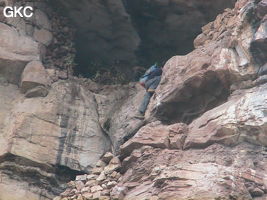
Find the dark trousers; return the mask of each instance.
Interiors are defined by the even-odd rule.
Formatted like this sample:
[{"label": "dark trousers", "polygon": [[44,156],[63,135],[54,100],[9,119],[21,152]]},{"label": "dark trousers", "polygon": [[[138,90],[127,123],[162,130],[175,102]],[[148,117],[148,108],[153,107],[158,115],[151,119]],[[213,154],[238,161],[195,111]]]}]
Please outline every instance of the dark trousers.
[{"label": "dark trousers", "polygon": [[[139,108],[139,112],[143,114],[144,114],[150,101],[150,99],[153,95],[153,93],[147,91],[144,96],[143,100]],[[145,85],[146,89],[146,90],[151,89],[156,89],[160,82],[161,78],[161,76],[157,76],[147,81]]]}]

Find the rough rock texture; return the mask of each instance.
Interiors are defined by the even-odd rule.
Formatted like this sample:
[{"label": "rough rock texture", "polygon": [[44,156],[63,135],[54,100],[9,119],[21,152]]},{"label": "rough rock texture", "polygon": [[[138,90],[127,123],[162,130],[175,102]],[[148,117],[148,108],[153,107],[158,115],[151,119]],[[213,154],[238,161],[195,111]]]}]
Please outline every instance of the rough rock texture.
[{"label": "rough rock texture", "polygon": [[[125,186],[136,182],[135,186],[127,191],[122,199],[258,199],[263,199],[267,197],[266,187],[267,173],[265,168],[266,162],[266,102],[265,98],[266,84],[264,76],[258,76],[257,72],[265,63],[265,39],[261,39],[257,45],[257,49],[260,54],[253,52],[253,46],[256,41],[257,31],[262,38],[266,37],[264,30],[265,19],[257,17],[258,2],[249,2],[244,0],[236,3],[235,9],[226,11],[212,22],[202,28],[203,33],[195,39],[196,50],[185,56],[176,56],[170,59],[165,66],[163,78],[150,105],[147,119],[156,118],[173,125],[149,124],[139,130],[136,135],[121,147],[122,169],[125,173],[118,185]],[[182,131],[185,138],[182,142],[182,150],[173,150],[168,144],[172,139],[168,133],[169,126],[178,126],[177,122],[184,122],[188,124],[187,128]]]},{"label": "rough rock texture", "polygon": [[[101,199],[106,200],[110,199],[109,195],[110,196],[115,199],[122,195],[120,193],[116,192],[112,189],[116,186],[121,175],[120,173],[116,171],[120,168],[121,164],[119,159],[109,152],[104,155],[102,159],[98,161],[96,168],[93,169],[93,174],[89,175],[86,174],[77,176],[75,180],[68,183],[69,187],[64,192],[59,195],[61,196],[54,199],[68,198],[79,199]],[[101,173],[95,173],[101,169]],[[111,160],[107,161],[106,159],[109,157]]]},{"label": "rough rock texture", "polygon": [[26,65],[23,72],[21,76],[21,91],[25,93],[26,92],[31,89],[32,89],[37,86],[48,86],[52,83],[49,82],[51,82],[48,74],[44,67],[40,61],[32,61]]},{"label": "rough rock texture", "polygon": [[[3,80],[0,88],[1,102],[0,115],[0,170],[4,177],[2,183],[6,185],[3,190],[1,199],[9,198],[9,190],[16,185],[18,181],[21,186],[19,195],[24,198],[33,199],[37,199],[39,195],[43,196],[48,199],[59,192],[62,188],[61,184],[69,180],[80,171],[83,172],[90,172],[97,162],[100,157],[113,146],[119,147],[123,139],[125,133],[133,129],[130,127],[122,127],[126,124],[136,123],[136,119],[132,119],[120,108],[124,101],[129,103],[132,97],[128,97],[126,91],[132,91],[132,96],[136,95],[134,91],[144,92],[140,88],[136,89],[134,85],[127,87],[125,85],[125,91],[110,87],[108,88],[115,92],[109,96],[105,96],[106,89],[88,87],[85,83],[79,80],[58,81],[52,84],[48,95],[44,98],[32,98],[28,99],[23,96],[17,87]],[[120,114],[126,116],[120,123],[101,121],[111,117],[110,110],[106,110],[106,113],[100,113],[108,107],[113,107],[117,107]],[[100,125],[109,123],[112,128],[116,127],[122,130],[117,133],[104,130]],[[111,99],[116,97],[116,94],[122,92],[121,96],[117,95],[118,101],[116,105],[110,102],[100,103],[95,99]],[[44,183],[41,184],[38,179],[33,178],[36,173]],[[29,185],[28,180],[37,184],[36,188]],[[30,89],[25,95],[35,95]],[[111,171],[118,168],[115,165],[106,171]],[[142,96],[139,92],[139,98],[137,102],[140,102]],[[90,92],[91,88],[96,93]],[[132,111],[131,116],[135,115]],[[58,176],[63,173],[62,177]]]},{"label": "rough rock texture", "polygon": [[[255,16],[250,16],[255,7],[251,7],[251,2],[240,7],[238,2],[234,10],[227,9],[224,13],[219,15],[214,22],[211,22],[202,28],[203,33],[195,39],[196,50],[184,56],[175,56],[168,61],[164,67],[164,75],[161,84],[158,88],[153,102],[151,108],[153,115],[163,120],[170,121],[180,120],[189,123],[201,114],[210,109],[226,101],[231,91],[240,88],[252,86],[251,82],[256,78],[258,69],[264,64],[257,62],[251,51],[251,45],[253,45],[256,30],[264,24],[264,20],[260,20]],[[249,21],[248,17],[252,17],[255,21]],[[261,52],[265,52],[263,48],[259,48]],[[261,40],[260,44],[264,44],[264,40]]]},{"label": "rough rock texture", "polygon": [[[37,98],[21,100],[18,97],[17,102],[12,102],[14,107],[10,111],[3,119],[11,118],[2,130],[1,151],[1,155],[9,153],[40,163],[55,165],[63,165],[71,168],[75,170],[88,171],[98,159],[109,147],[109,141],[102,132],[97,120],[97,112],[94,97],[94,95],[75,83],[62,82],[54,85],[47,97],[42,99]],[[86,155],[90,152],[90,158]],[[88,123],[85,126],[84,122]]]},{"label": "rough rock texture", "polygon": [[139,85],[135,84],[130,84],[129,86],[125,86],[113,87],[108,87],[101,91],[100,95],[96,95],[96,100],[98,104],[99,120],[101,125],[105,131],[109,136],[113,144],[113,148],[116,152],[118,150],[120,145],[124,142],[125,139],[122,139],[126,136],[130,137],[137,132],[137,131],[144,123],[144,122],[134,118],[134,116],[137,112],[137,109],[141,102],[144,94],[144,90]]},{"label": "rough rock texture", "polygon": [[[104,2],[98,1],[92,1],[80,0],[79,3],[74,3],[70,0],[65,1],[59,0],[54,2],[58,6],[62,7],[67,14],[72,20],[77,27],[79,36],[78,45],[80,49],[81,56],[89,57],[98,61],[103,60],[110,63],[116,60],[137,60],[134,52],[138,47],[140,40],[138,35],[132,24],[131,20],[125,9],[121,0],[109,0]],[[99,54],[102,57],[99,59]]]},{"label": "rough rock texture", "polygon": [[33,17],[29,18],[13,17],[15,18],[5,18],[2,12],[0,14],[3,19],[1,21],[1,41],[0,45],[2,54],[1,59],[1,63],[0,76],[2,73],[7,80],[12,83],[19,84],[21,73],[28,62],[37,60],[43,62],[45,68],[54,69],[56,74],[53,81],[55,81],[62,78],[61,74],[63,70],[67,77],[71,75],[75,66],[74,62],[75,52],[73,39],[75,30],[70,25],[68,20],[52,10],[47,1],[39,0],[33,0],[25,1],[21,0],[15,1],[5,0],[7,1],[1,1],[0,10],[3,10],[4,6],[32,6],[34,9],[34,13]]},{"label": "rough rock texture", "polygon": [[267,119],[265,115],[267,106],[266,103],[265,92],[267,88],[266,83],[264,85],[247,90],[243,90],[241,94],[232,95],[230,99],[226,103],[207,112],[190,124],[189,129],[190,130],[185,143],[185,148],[200,147],[204,147],[213,143],[219,143],[227,145],[236,145],[242,142],[247,142],[259,145],[267,146],[267,142],[266,127]]},{"label": "rough rock texture", "polygon": [[[144,121],[133,118],[145,91],[136,84],[105,86],[96,84],[90,80],[70,77],[69,70],[63,67],[60,72],[56,67],[42,67],[39,58],[37,70],[33,69],[27,71],[26,64],[37,63],[33,58],[26,61],[11,73],[5,73],[9,66],[17,66],[17,59],[10,59],[9,65],[0,66],[0,200],[15,199],[50,199],[61,193],[55,200],[82,199],[134,199],[229,200],[265,200],[267,196],[267,175],[266,168],[267,162],[266,97],[265,92],[267,88],[266,67],[266,25],[265,0],[258,1],[238,0],[234,9],[227,9],[212,22],[202,27],[202,33],[193,41],[196,49],[188,55],[173,57],[166,63],[161,83],[152,98]],[[2,23],[4,29],[0,29],[0,33],[6,34],[5,30],[13,34],[12,38],[22,39],[28,41],[40,48],[35,56],[44,58],[46,49],[51,60],[65,51],[60,51],[54,39],[60,39],[59,44],[65,41],[66,37],[54,36],[51,46],[41,41],[33,41],[34,28],[28,36],[23,22],[16,26],[16,20]],[[11,46],[11,52],[27,51],[9,40],[0,38],[0,47],[6,51],[7,46]],[[38,12],[38,20],[33,23],[40,23],[40,28],[51,30],[44,12]],[[50,89],[44,79],[47,75],[52,81]],[[167,1],[153,1],[164,7]],[[111,150],[117,155],[103,154]],[[76,181],[70,182],[77,174]],[[94,2],[102,8],[103,4]],[[32,83],[25,86],[24,81]],[[22,94],[23,87],[27,93]],[[10,194],[15,190],[16,194]]]},{"label": "rough rock texture", "polygon": [[38,44],[31,38],[26,36],[20,35],[16,29],[0,22],[0,74],[4,76],[9,82],[13,83],[18,84],[20,80],[20,76],[26,64],[30,61],[35,60],[39,60],[39,51]]},{"label": "rough rock texture", "polygon": [[193,0],[186,1],[168,0],[138,0],[134,1],[130,0],[120,0],[92,1],[80,0],[75,3],[71,0],[58,0],[52,2],[56,6],[62,8],[64,13],[71,18],[78,32],[76,39],[78,50],[78,60],[81,66],[79,70],[85,73],[92,73],[88,65],[99,64],[98,67],[103,67],[102,64],[109,64],[108,67],[112,64],[116,67],[129,68],[128,63],[132,64],[137,62],[146,65],[156,61],[160,62],[164,62],[172,56],[179,54],[185,54],[193,49],[192,41],[199,32],[201,27],[210,21],[225,8],[232,7],[235,1],[233,0],[216,1],[212,0],[205,1]]},{"label": "rough rock texture", "polygon": [[[262,12],[259,8],[265,1],[254,1],[241,0],[236,3],[234,10],[228,9],[215,20],[202,28],[203,33],[195,39],[196,50],[185,56],[175,56],[166,63],[161,83],[153,97],[146,115],[145,124],[138,130],[136,134],[121,146],[119,155],[122,167],[116,166],[95,169],[93,173],[98,175],[95,179],[104,182],[109,179],[103,175],[104,171],[109,168],[119,170],[122,175],[114,185],[110,183],[109,193],[102,193],[97,191],[104,191],[105,185],[92,188],[85,188],[80,196],[71,196],[75,199],[144,199],[215,200],[222,199],[249,200],[256,199],[265,200],[267,196],[267,173],[266,169],[267,161],[266,99],[265,94],[267,87],[266,81],[265,30],[265,17],[260,17]],[[257,41],[257,37],[264,38]],[[255,53],[255,49],[260,53]],[[90,194],[86,197],[86,192]]]}]

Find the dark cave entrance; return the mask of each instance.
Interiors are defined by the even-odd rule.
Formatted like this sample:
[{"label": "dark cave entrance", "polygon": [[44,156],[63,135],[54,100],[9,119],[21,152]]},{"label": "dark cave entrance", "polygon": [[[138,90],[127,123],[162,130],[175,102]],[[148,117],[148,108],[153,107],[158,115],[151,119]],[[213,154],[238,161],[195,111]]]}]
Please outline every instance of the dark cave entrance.
[{"label": "dark cave entrance", "polygon": [[[199,0],[177,1],[179,0],[156,0],[152,1],[146,0],[136,0],[108,1],[90,2],[78,4],[74,4],[72,0],[57,0],[56,5],[61,6],[77,30],[75,42],[77,52],[75,60],[77,64],[74,70],[74,75],[91,78],[102,76],[119,76],[130,81],[138,78],[132,68],[138,66],[146,68],[156,62],[162,65],[174,55],[184,55],[190,52],[194,49],[193,42],[196,37],[201,31],[201,27],[211,21],[226,8],[233,7],[235,0],[225,0],[227,1],[215,0],[211,1]],[[115,78],[115,82],[121,80]]]}]

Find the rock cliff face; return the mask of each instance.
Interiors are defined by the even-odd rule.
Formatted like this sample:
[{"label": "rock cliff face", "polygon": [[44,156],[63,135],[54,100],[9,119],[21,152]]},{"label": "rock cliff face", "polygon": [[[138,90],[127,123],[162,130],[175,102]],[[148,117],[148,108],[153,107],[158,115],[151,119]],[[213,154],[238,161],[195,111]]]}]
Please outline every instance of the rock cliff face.
[{"label": "rock cliff face", "polygon": [[[202,32],[194,41],[195,50],[184,56],[173,56],[164,66],[162,80],[151,101],[143,121],[133,118],[144,94],[143,88],[134,83],[123,85],[99,85],[90,80],[71,76],[74,50],[71,43],[66,42],[68,37],[74,38],[72,30],[67,19],[60,17],[54,12],[46,1],[31,2],[36,11],[33,19],[14,18],[7,19],[0,16],[0,182],[0,200],[37,199],[71,199],[155,199],[208,200],[229,199],[244,200],[248,199],[263,200],[267,198],[267,120],[266,116],[267,100],[266,94],[267,54],[267,0],[238,0],[233,9],[227,9],[213,21],[202,27]],[[116,33],[124,33],[119,30],[131,30],[126,44],[140,42],[129,20],[121,2],[103,1],[90,4],[86,0],[74,6],[70,1],[57,1],[69,9],[73,6],[86,9],[76,18],[75,10],[69,12],[76,24],[89,6],[96,14],[96,18],[105,20],[98,30],[105,26],[107,16],[104,8],[108,7],[112,16],[119,16],[111,21],[121,27]],[[165,15],[174,2],[190,8],[195,12],[200,8],[195,5],[204,6],[206,2],[198,1],[149,1],[136,1],[145,6],[141,10],[151,3],[166,9]],[[8,1],[0,1],[0,6],[9,5],[22,5],[24,1]],[[131,12],[137,13],[135,2],[125,1]],[[128,51],[122,48],[125,60],[139,45]],[[118,37],[119,43],[113,44],[124,44],[124,37]],[[179,12],[188,11],[181,6]],[[151,13],[141,12],[150,18]],[[171,16],[169,21],[174,22],[176,18]],[[146,28],[135,22],[140,29]],[[80,29],[82,35],[88,30]],[[55,25],[63,28],[55,30]],[[212,13],[207,14],[212,17]]]},{"label": "rock cliff face", "polygon": [[93,62],[104,64],[115,65],[122,65],[123,68],[129,68],[128,64],[143,64],[147,65],[156,61],[161,62],[165,62],[173,55],[189,53],[193,48],[192,40],[200,33],[201,27],[210,21],[225,8],[233,6],[235,0],[214,1],[214,0],[203,1],[195,0],[184,1],[170,0],[135,0],[137,1],[126,0],[90,1],[80,0],[76,4],[71,0],[50,1],[58,7],[62,8],[62,12],[69,16],[71,20],[77,29],[77,35],[76,39],[77,45],[78,55],[77,59],[80,64],[79,70],[85,73],[91,71],[88,65]]}]

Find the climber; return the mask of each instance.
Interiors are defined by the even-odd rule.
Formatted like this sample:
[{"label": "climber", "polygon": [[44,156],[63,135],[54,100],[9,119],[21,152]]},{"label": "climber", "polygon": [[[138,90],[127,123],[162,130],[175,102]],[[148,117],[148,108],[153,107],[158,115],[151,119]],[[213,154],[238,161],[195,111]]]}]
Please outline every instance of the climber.
[{"label": "climber", "polygon": [[139,82],[146,90],[143,100],[138,110],[138,112],[135,118],[140,119],[144,119],[144,115],[150,100],[150,99],[153,95],[155,91],[155,90],[159,84],[161,79],[162,70],[163,69],[159,67],[157,63],[154,64],[154,65],[150,67],[140,79]]}]

